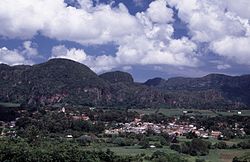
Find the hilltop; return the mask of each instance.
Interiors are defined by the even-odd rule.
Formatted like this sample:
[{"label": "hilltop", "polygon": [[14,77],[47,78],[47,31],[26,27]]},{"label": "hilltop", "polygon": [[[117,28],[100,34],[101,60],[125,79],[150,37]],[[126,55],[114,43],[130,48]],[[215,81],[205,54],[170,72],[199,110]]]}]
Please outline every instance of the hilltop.
[{"label": "hilltop", "polygon": [[65,104],[89,106],[116,107],[148,107],[155,108],[159,107],[198,108],[214,108],[229,109],[246,108],[250,106],[250,75],[236,76],[229,76],[221,74],[212,74],[199,78],[191,78],[179,77],[167,79],[159,78],[150,79],[144,83],[135,83],[131,74],[119,71],[105,73],[98,76],[98,75],[85,65],[66,59],[53,59],[44,63],[31,66],[21,65],[23,66],[10,66],[3,64],[0,65],[0,102],[8,102],[19,103],[23,105],[34,106],[40,106],[58,104]]}]

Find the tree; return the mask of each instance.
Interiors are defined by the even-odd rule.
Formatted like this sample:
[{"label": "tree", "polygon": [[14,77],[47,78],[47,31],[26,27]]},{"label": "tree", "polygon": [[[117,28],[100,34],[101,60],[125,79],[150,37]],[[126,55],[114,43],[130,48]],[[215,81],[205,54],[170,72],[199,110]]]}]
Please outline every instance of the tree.
[{"label": "tree", "polygon": [[191,131],[187,133],[186,136],[187,139],[191,139],[198,138],[198,136],[195,132]]},{"label": "tree", "polygon": [[208,154],[209,152],[209,145],[211,145],[211,144],[207,142],[200,139],[193,139],[190,144],[190,154],[192,155],[196,155],[203,156]]},{"label": "tree", "polygon": [[215,146],[216,148],[221,149],[227,149],[228,147],[226,143],[227,142],[221,141],[215,144]]},{"label": "tree", "polygon": [[142,149],[145,149],[150,147],[149,140],[146,138],[144,138],[139,142],[139,146],[140,145]]},{"label": "tree", "polygon": [[35,126],[31,125],[33,126],[29,126],[26,130],[25,132],[26,136],[27,137],[29,142],[35,142],[38,138],[40,134],[39,128],[38,130]]}]

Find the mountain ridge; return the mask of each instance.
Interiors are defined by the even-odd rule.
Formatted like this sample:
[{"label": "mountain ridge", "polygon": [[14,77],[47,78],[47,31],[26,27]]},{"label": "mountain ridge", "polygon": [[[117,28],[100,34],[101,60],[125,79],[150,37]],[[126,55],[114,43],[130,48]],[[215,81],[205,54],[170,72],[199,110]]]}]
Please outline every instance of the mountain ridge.
[{"label": "mountain ridge", "polygon": [[159,78],[150,79],[143,83],[135,83],[132,75],[126,72],[119,71],[109,72],[98,75],[85,65],[66,59],[52,59],[47,62],[31,66],[27,65],[10,66],[4,64],[0,64],[0,102],[14,102],[21,103],[28,106],[41,106],[57,104],[65,104],[91,106],[126,107],[148,107],[153,108],[162,107],[195,108],[204,108],[229,109],[248,108],[250,105],[250,75],[235,76],[231,76],[223,74],[211,74],[198,78],[194,78],[176,77],[167,79]]}]

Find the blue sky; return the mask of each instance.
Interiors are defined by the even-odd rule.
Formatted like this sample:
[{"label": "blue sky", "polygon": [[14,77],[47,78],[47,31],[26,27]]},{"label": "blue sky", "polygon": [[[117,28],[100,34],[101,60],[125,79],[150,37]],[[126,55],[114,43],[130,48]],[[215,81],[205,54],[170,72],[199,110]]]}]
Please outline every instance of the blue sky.
[{"label": "blue sky", "polygon": [[215,1],[217,0],[154,0],[88,0],[29,0],[25,1],[21,0],[1,0],[0,5],[0,62],[11,65],[40,63],[52,58],[68,58],[82,63],[87,65],[93,70],[98,73],[117,70],[127,71],[133,75],[136,81],[144,81],[150,78],[157,77],[167,78],[177,76],[185,76],[192,77],[203,76],[209,73],[222,73],[232,75],[240,75],[250,73],[250,14],[250,1],[246,0],[233,1],[227,0]]}]

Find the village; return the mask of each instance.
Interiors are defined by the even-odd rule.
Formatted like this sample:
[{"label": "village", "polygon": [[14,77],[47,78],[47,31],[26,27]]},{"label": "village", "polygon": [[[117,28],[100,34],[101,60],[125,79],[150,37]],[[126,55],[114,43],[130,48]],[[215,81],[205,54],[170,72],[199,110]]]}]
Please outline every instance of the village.
[{"label": "village", "polygon": [[[105,134],[112,135],[118,135],[122,133],[127,133],[144,134],[148,132],[149,130],[155,133],[155,134],[166,133],[170,135],[179,136],[184,136],[189,133],[193,133],[199,137],[205,139],[212,138],[216,139],[221,138],[223,138],[223,133],[220,131],[210,130],[212,131],[205,130],[205,128],[203,127],[199,128],[195,126],[195,123],[190,123],[184,122],[180,124],[174,123],[176,122],[165,124],[156,124],[148,122],[142,122],[141,119],[136,118],[133,122],[127,123],[119,123],[116,125],[120,128],[111,129],[107,129],[105,130]],[[233,129],[241,133],[241,135],[245,135],[247,133],[245,133],[243,128],[238,128],[237,125],[238,125],[236,122],[236,128]]]},{"label": "village", "polygon": [[[150,131],[156,134],[166,133],[172,136],[186,136],[189,132],[196,136],[203,139],[213,138],[216,139],[223,139],[224,135],[222,131],[216,130],[209,130],[202,126],[198,127],[196,122],[178,122],[179,117],[175,117],[171,122],[165,123],[157,123],[141,121],[144,114],[140,114],[139,117],[135,117],[133,121],[129,122],[119,122],[115,123],[115,126],[110,126],[110,122],[105,122],[104,134],[109,135],[118,135],[124,133],[145,134]],[[68,118],[72,119],[74,121],[86,121],[94,124],[98,121],[91,121],[89,116],[85,113],[81,113],[78,111],[71,111],[63,107],[54,112],[65,114],[64,115]],[[17,117],[15,121],[5,122],[1,121],[0,126],[1,129],[0,136],[6,136],[15,137],[17,136],[15,128],[16,126],[16,122],[21,118]],[[240,127],[237,122],[233,127],[228,129],[233,129],[231,130],[238,133],[234,135],[246,136],[244,128]],[[64,137],[69,138],[74,138],[74,135],[68,134]],[[28,112],[23,110],[22,110],[18,112],[22,115]],[[185,115],[189,112],[183,110],[183,114]],[[90,111],[95,111],[95,108],[89,108]],[[39,112],[33,112],[33,115],[35,115]],[[192,119],[196,117],[191,116]],[[50,112],[47,109],[46,112]]]}]

